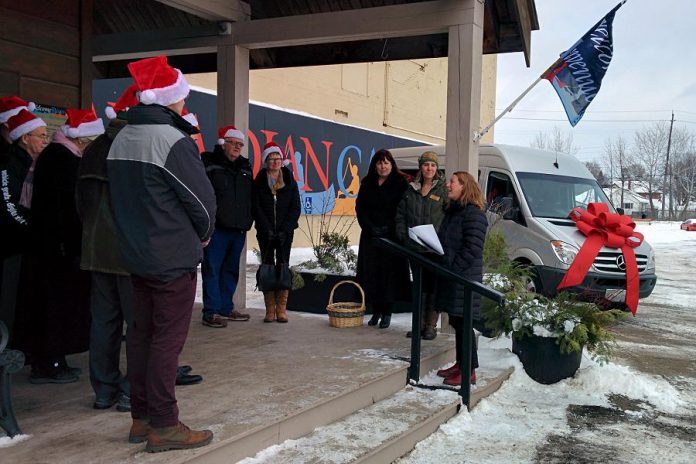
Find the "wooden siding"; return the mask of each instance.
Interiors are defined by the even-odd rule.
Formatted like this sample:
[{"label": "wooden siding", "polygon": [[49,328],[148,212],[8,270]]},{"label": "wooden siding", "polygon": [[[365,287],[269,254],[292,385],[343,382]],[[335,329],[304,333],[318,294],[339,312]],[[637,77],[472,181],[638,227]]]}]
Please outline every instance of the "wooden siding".
[{"label": "wooden siding", "polygon": [[26,99],[40,104],[65,107],[80,107],[80,86],[81,80],[80,53],[80,0],[43,1],[37,0],[0,0],[0,57],[0,95],[16,94]]}]

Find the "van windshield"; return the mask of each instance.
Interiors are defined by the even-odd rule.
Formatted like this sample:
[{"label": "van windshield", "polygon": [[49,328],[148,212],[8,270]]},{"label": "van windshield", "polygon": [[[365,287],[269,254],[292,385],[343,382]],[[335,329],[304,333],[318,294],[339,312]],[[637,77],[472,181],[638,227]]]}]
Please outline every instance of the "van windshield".
[{"label": "van windshield", "polygon": [[616,212],[603,191],[594,179],[590,179],[546,174],[518,172],[517,175],[525,198],[533,216],[537,217],[558,218],[568,218],[570,211],[576,207],[586,209],[588,204],[592,202],[603,202],[608,204],[611,212]]}]

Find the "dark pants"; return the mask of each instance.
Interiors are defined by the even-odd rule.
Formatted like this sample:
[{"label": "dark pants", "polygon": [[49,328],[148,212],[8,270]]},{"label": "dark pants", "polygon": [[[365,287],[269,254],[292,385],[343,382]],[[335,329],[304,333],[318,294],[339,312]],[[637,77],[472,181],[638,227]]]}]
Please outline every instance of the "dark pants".
[{"label": "dark pants", "polygon": [[92,318],[90,333],[90,354],[89,359],[90,381],[97,398],[105,399],[114,397],[120,392],[130,395],[130,386],[120,370],[120,355],[124,320],[129,328],[132,323],[133,301],[133,290],[130,276],[126,276],[99,272],[91,272],[91,291],[90,302]]},{"label": "dark pants", "polygon": [[289,262],[290,255],[292,244],[294,234],[292,232],[286,235],[285,240],[281,243],[276,240],[269,241],[267,237],[259,235],[257,235],[257,239],[259,246],[261,256],[263,264],[288,264]]},{"label": "dark pants", "polygon": [[166,282],[132,276],[134,295],[133,325],[129,329],[127,344],[128,376],[131,386],[131,413],[133,418],[140,419],[149,418],[151,426],[156,428],[173,426],[178,423],[178,409],[175,394],[175,383],[179,356],[186,340],[189,328],[196,288],[196,271]]},{"label": "dark pants", "polygon": [[203,314],[205,318],[217,314],[228,316],[234,309],[233,299],[238,283],[240,271],[240,257],[243,249],[246,236],[246,231],[225,229],[216,229],[207,247],[204,248],[204,258],[202,266],[203,292]]},{"label": "dark pants", "polygon": [[[450,325],[454,328],[455,332],[456,354],[456,359],[457,363],[461,362],[463,358],[463,351],[461,347],[462,338],[463,338],[462,318],[457,316],[450,316],[449,319]],[[472,337],[471,366],[473,370],[479,367],[477,352],[477,346],[475,333],[472,328],[471,338]]]}]

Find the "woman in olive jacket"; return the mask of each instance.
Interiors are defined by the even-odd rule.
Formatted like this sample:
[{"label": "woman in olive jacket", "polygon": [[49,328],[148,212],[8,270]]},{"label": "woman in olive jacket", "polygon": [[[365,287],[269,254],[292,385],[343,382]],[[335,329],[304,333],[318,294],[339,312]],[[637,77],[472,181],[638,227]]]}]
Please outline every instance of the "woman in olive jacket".
[{"label": "woman in olive jacket", "polygon": [[[274,264],[289,263],[290,253],[294,232],[298,225],[298,221],[301,212],[299,191],[298,186],[290,170],[283,166],[285,158],[281,148],[273,142],[268,142],[264,148],[262,155],[262,163],[266,166],[258,174],[254,181],[252,197],[252,212],[255,224],[261,256],[264,264]],[[264,291],[266,311],[264,322],[288,322],[286,310],[289,290]]]},{"label": "woman in olive jacket", "polygon": [[[444,252],[442,265],[457,274],[470,280],[481,282],[483,275],[483,248],[488,225],[484,210],[484,199],[476,181],[470,174],[461,171],[454,173],[447,184],[448,198],[449,202],[439,236]],[[462,381],[460,366],[463,355],[461,349],[463,308],[465,303],[465,292],[464,287],[441,278],[438,281],[438,293],[437,297],[438,307],[450,313],[449,323],[454,327],[456,338],[456,362],[452,367],[438,371],[438,375],[445,378],[444,383],[448,385],[460,385]],[[472,329],[471,384],[476,382],[475,370],[478,366],[477,347]],[[477,313],[480,303],[480,296],[474,292],[472,311]]]},{"label": "woman in olive jacket", "polygon": [[[445,184],[438,170],[438,155],[431,151],[426,151],[419,158],[419,171],[415,180],[410,183],[398,206],[396,216],[396,235],[400,242],[413,251],[434,256],[434,254],[408,237],[408,228],[416,226],[430,224],[438,231],[444,217],[444,206],[446,198]],[[423,269],[422,280],[423,287],[422,298],[424,302],[420,333],[423,339],[430,340],[436,338],[437,331],[436,327],[439,314],[435,306],[436,276],[432,273]],[[409,330],[407,337],[412,335]]]},{"label": "woman in olive jacket", "polygon": [[381,329],[389,327],[393,302],[397,300],[410,299],[410,281],[407,261],[392,254],[372,243],[375,237],[382,237],[396,240],[396,228],[395,219],[397,206],[408,185],[407,177],[399,170],[393,157],[388,150],[380,149],[372,158],[367,175],[362,181],[356,201],[356,216],[361,229],[357,267],[357,279],[365,290],[367,303],[371,308],[373,313],[368,325],[373,326],[378,324]]}]

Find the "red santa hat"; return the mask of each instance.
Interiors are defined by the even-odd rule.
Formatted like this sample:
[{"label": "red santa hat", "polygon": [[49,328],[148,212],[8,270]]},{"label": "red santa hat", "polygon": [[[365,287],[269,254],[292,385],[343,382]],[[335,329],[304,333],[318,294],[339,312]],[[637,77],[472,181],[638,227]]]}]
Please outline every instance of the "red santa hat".
[{"label": "red santa hat", "polygon": [[262,153],[262,164],[265,164],[267,157],[272,153],[277,153],[281,155],[282,162],[282,166],[288,166],[290,163],[289,159],[287,159],[281,148],[277,143],[273,142],[269,142],[265,144],[264,149]]},{"label": "red santa hat", "polygon": [[115,103],[111,102],[107,103],[108,106],[105,109],[105,113],[108,119],[112,120],[116,118],[119,112],[126,111],[131,107],[135,106],[139,103],[136,92],[139,90],[134,82],[126,89]]},{"label": "red santa hat", "polygon": [[28,102],[16,96],[0,97],[0,123],[6,124],[11,117],[16,115],[23,109],[30,111],[35,110],[35,104],[32,102]]},{"label": "red santa hat", "polygon": [[224,139],[228,137],[237,138],[243,141],[245,140],[244,134],[233,125],[229,125],[223,127],[218,130],[218,137],[217,144],[219,145],[223,145],[225,141]]},{"label": "red santa hat", "polygon": [[166,55],[136,61],[128,64],[128,68],[136,84],[139,91],[139,98],[140,102],[146,105],[155,104],[167,106],[185,99],[188,95],[190,90],[187,82],[180,70],[172,67],[168,64]]},{"label": "red santa hat", "polygon": [[21,109],[17,114],[13,116],[6,122],[9,129],[9,136],[11,141],[14,142],[22,136],[29,133],[37,128],[46,126],[46,123],[40,118],[31,113],[26,109]]},{"label": "red santa hat", "polygon": [[195,127],[199,127],[199,123],[195,114],[191,113],[189,113],[187,109],[183,108],[181,116],[185,120],[190,124]]},{"label": "red santa hat", "polygon": [[62,131],[68,138],[92,137],[100,135],[104,133],[104,125],[102,119],[97,118],[96,114],[93,109],[86,110],[80,109],[66,109],[67,117],[66,125],[61,126]]}]

